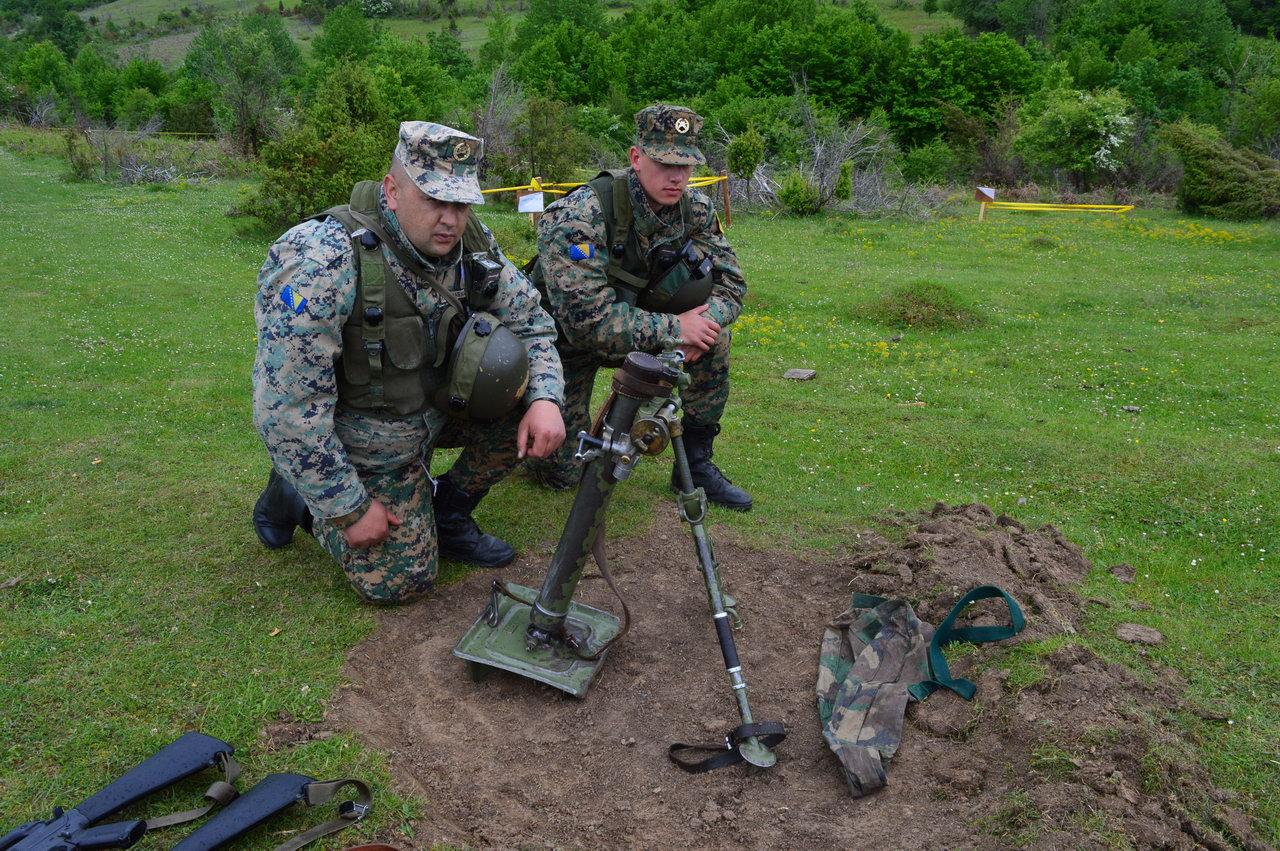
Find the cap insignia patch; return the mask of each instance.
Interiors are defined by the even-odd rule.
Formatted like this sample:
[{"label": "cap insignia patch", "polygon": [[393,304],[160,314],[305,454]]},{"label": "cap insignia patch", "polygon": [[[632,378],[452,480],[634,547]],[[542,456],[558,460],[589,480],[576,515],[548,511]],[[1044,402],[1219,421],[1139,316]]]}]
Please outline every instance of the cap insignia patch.
[{"label": "cap insignia patch", "polygon": [[454,159],[460,162],[465,161],[471,154],[471,147],[466,141],[459,141],[455,146],[453,150]]},{"label": "cap insignia patch", "polygon": [[690,123],[687,118],[681,117],[676,120],[674,124],[674,128],[676,132],[682,134],[687,133],[690,127]]}]

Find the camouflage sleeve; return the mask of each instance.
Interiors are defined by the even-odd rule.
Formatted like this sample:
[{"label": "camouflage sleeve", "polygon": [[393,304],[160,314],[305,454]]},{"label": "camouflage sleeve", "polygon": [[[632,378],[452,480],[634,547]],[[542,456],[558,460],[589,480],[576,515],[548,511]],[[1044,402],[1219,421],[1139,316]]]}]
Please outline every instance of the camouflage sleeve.
[{"label": "camouflage sleeve", "polygon": [[705,194],[691,190],[692,216],[700,225],[692,237],[695,247],[703,254],[712,258],[717,280],[708,303],[710,307],[707,314],[722,326],[727,326],[733,323],[740,314],[747,287],[735,253],[723,233],[713,205]]},{"label": "camouflage sleeve", "polygon": [[529,383],[523,401],[526,406],[537,400],[551,400],[564,407],[564,384],[561,361],[555,346],[556,328],[551,316],[542,308],[538,292],[523,273],[516,268],[501,250],[489,229],[482,225],[491,247],[501,258],[503,266],[498,293],[493,304],[493,313],[526,344],[529,358]]},{"label": "camouflage sleeve", "polygon": [[552,206],[540,222],[538,244],[539,263],[544,275],[553,312],[571,347],[610,357],[621,357],[634,350],[659,350],[664,337],[679,337],[679,320],[673,315],[646,311],[616,299],[613,288],[607,285],[608,260],[605,223],[598,197],[590,190],[581,190]]},{"label": "camouflage sleeve", "polygon": [[329,519],[358,509],[367,494],[334,431],[333,419],[338,395],[334,363],[341,350],[341,329],[354,307],[356,279],[350,240],[336,220],[303,223],[286,232],[271,248],[259,275],[255,314],[259,338],[253,375],[253,420],[277,469],[296,487],[315,516]]}]

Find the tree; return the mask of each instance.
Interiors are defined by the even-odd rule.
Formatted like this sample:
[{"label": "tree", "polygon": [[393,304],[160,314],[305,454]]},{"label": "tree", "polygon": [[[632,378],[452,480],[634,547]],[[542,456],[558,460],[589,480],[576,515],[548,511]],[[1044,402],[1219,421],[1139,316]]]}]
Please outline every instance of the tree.
[{"label": "tree", "polygon": [[100,44],[91,42],[80,49],[73,63],[73,69],[79,82],[82,109],[88,117],[100,120],[108,120],[112,118],[111,106],[120,75]]},{"label": "tree", "polygon": [[510,17],[499,9],[491,16],[487,25],[487,37],[478,54],[479,67],[487,71],[492,71],[512,58],[515,31]]},{"label": "tree", "polygon": [[312,54],[317,63],[323,66],[331,65],[343,59],[361,59],[373,52],[382,30],[367,19],[358,0],[350,0],[326,14],[320,33],[313,42]]},{"label": "tree", "polygon": [[1178,189],[1179,206],[1186,212],[1235,219],[1280,216],[1280,162],[1255,152],[1236,149],[1226,142],[1215,128],[1181,121],[1164,126],[1160,133],[1162,139],[1174,149],[1183,165],[1184,174]]},{"label": "tree", "polygon": [[925,36],[897,68],[893,86],[890,120],[901,141],[911,145],[918,145],[938,137],[944,128],[947,105],[964,113],[983,118],[993,117],[996,105],[1009,96],[1026,94],[1037,87],[1037,68],[1026,50],[1005,34],[985,33],[973,39],[953,31]]},{"label": "tree", "polygon": [[1098,176],[1115,173],[1122,165],[1121,155],[1131,136],[1134,124],[1129,102],[1115,90],[1095,94],[1067,89],[1055,92],[1045,99],[1042,107],[1029,109],[1021,116],[1023,125],[1014,145],[1030,165],[1048,171],[1065,171],[1076,185],[1087,189]]},{"label": "tree", "polygon": [[262,149],[262,181],[257,193],[245,204],[245,211],[274,226],[295,222],[349,198],[351,188],[357,181],[379,179],[389,165],[396,138],[396,121],[378,78],[371,70],[354,62],[340,62],[324,77],[299,126],[287,130],[279,140],[265,144]]},{"label": "tree", "polygon": [[602,35],[607,31],[608,22],[602,0],[530,0],[527,13],[516,29],[516,49],[522,53],[548,30],[562,24],[569,25],[583,35],[591,34]]},{"label": "tree", "polygon": [[625,75],[624,70],[602,36],[592,31],[584,31],[569,22],[562,22],[548,28],[543,34],[521,53],[513,68],[513,74],[529,91],[574,104],[589,104],[614,85],[621,85]]},{"label": "tree", "polygon": [[282,62],[275,52],[271,38],[264,32],[245,25],[243,20],[233,25],[218,21],[203,29],[193,41],[186,58],[184,73],[194,78],[208,81],[216,87],[218,94],[214,107],[215,124],[243,151],[256,155],[262,143],[274,135],[276,127],[276,109],[282,95],[281,86],[283,78]]}]

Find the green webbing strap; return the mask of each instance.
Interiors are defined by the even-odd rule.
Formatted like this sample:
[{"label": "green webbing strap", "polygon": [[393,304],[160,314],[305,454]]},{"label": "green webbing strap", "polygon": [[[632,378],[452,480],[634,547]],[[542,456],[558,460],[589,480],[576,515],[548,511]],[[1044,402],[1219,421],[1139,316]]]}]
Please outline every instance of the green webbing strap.
[{"label": "green webbing strap", "polygon": [[[608,263],[607,276],[614,282],[641,295],[655,284],[647,278],[628,271],[623,265],[625,258],[616,256],[613,250],[615,240],[626,240],[618,243],[630,249],[634,242],[633,226],[634,221],[627,171],[604,171],[589,183],[600,199],[603,207],[612,207],[613,216],[606,216],[606,245]],[[686,225],[680,241],[682,245],[689,239],[691,232],[691,203],[686,193],[680,200],[681,221]]]},{"label": "green webbing strap", "polygon": [[211,811],[215,806],[228,804],[239,795],[234,784],[240,773],[240,766],[229,754],[218,754],[218,763],[224,775],[224,779],[213,782],[205,793],[205,797],[210,803],[205,806],[153,818],[146,820],[146,831],[149,833],[154,830],[196,820]]},{"label": "green webbing strap", "polygon": [[[376,244],[371,248],[367,248],[358,240],[353,240],[357,250],[357,290],[359,301],[358,308],[369,372],[368,391],[374,404],[381,405],[384,397],[384,387],[382,382],[385,333],[386,265],[380,247]],[[382,318],[372,324],[369,320],[370,310],[376,310]]]},{"label": "green webbing strap", "polygon": [[307,784],[305,788],[307,806],[317,806],[325,804],[332,800],[343,787],[350,786],[356,790],[356,799],[344,801],[339,805],[339,814],[337,818],[316,826],[276,847],[275,851],[294,851],[322,837],[336,832],[360,821],[370,811],[372,799],[369,787],[363,782],[352,779],[342,779],[324,782],[315,782]]},{"label": "green webbing strap", "polygon": [[[1003,590],[995,586],[985,585],[973,589],[959,600],[936,629],[928,649],[928,660],[931,678],[911,685],[907,690],[917,701],[922,701],[939,688],[949,689],[967,700],[971,700],[976,692],[976,685],[967,679],[952,677],[942,648],[957,641],[965,641],[977,644],[1010,638],[1025,627],[1025,618],[1017,602]],[[1010,614],[1010,624],[1006,626],[974,626],[957,628],[954,624],[960,613],[972,602],[997,597],[1004,601]],[[854,605],[858,605],[855,594]]]}]

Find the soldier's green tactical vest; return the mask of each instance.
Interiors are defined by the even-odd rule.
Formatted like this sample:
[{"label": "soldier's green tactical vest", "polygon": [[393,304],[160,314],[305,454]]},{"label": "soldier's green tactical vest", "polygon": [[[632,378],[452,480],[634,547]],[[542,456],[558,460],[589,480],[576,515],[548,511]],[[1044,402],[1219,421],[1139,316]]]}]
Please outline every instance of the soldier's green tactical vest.
[{"label": "soldier's green tactical vest", "polygon": [[[443,339],[453,318],[465,313],[459,296],[431,287],[450,303],[438,328],[417,309],[386,262],[382,250],[383,241],[412,272],[418,264],[386,237],[379,210],[379,181],[362,181],[354,186],[349,204],[332,207],[311,219],[318,220],[331,216],[339,220],[352,238],[357,274],[357,290],[354,310],[342,329],[342,352],[335,366],[339,407],[411,415],[430,407],[433,392],[446,380],[448,345]],[[469,216],[462,238],[463,255],[490,252],[490,246],[477,217]]]},{"label": "soldier's green tactical vest", "polygon": [[[652,288],[648,259],[640,249],[639,238],[635,228],[627,170],[615,171],[604,171],[586,184],[599,198],[605,223],[608,260],[607,278],[619,301],[634,306],[641,295]],[[553,316],[541,265],[536,258],[525,271],[542,296],[543,307]],[[680,200],[680,214],[684,229],[676,245],[683,245],[696,230],[692,217],[691,201],[686,193]],[[561,340],[566,339],[561,331]]]}]

